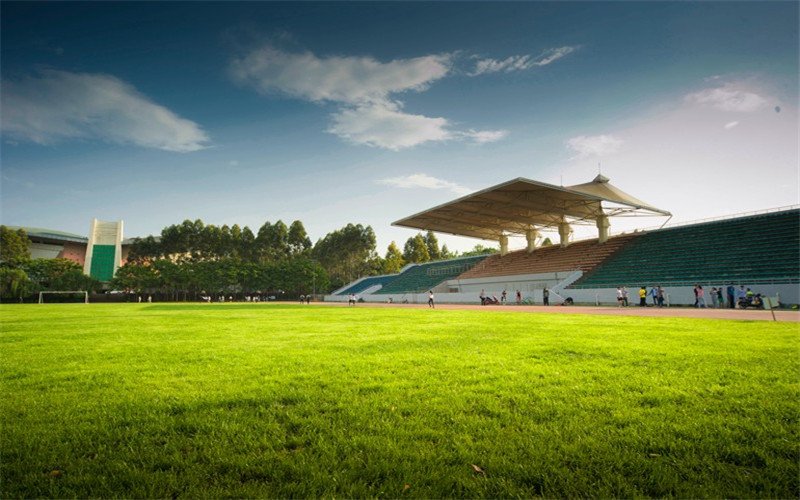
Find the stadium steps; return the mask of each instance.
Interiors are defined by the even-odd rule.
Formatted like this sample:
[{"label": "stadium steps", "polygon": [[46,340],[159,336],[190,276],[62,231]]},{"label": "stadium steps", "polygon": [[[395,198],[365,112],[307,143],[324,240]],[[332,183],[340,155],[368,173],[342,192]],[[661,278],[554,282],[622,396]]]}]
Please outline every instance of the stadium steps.
[{"label": "stadium steps", "polygon": [[432,289],[443,282],[457,277],[481,261],[485,259],[485,255],[476,256],[414,265],[408,268],[397,276],[393,281],[382,288],[375,294],[388,294],[421,293]]},{"label": "stadium steps", "polygon": [[597,239],[576,242],[564,248],[557,245],[538,248],[532,253],[522,250],[511,252],[503,256],[496,254],[489,257],[481,263],[457,278],[461,279],[481,278],[581,270],[585,273],[592,269],[625,246],[636,235],[621,235],[610,239],[604,244],[599,244]]},{"label": "stadium steps", "polygon": [[394,274],[390,275],[367,277],[357,281],[337,291],[334,295],[340,295],[340,296],[352,294],[359,294],[372,287],[379,285],[383,287],[390,283],[400,275],[398,274]]},{"label": "stadium steps", "polygon": [[643,233],[617,254],[573,284],[570,288],[602,288],[623,285],[677,285],[740,282],[775,282],[800,283],[800,209],[667,229]]}]

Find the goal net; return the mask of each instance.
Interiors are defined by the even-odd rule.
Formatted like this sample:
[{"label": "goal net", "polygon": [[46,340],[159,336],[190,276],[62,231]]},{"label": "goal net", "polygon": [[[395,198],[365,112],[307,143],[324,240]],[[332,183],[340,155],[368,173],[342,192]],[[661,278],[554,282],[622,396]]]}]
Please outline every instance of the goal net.
[{"label": "goal net", "polygon": [[89,303],[89,295],[87,291],[43,291],[39,293],[39,304],[50,303]]}]

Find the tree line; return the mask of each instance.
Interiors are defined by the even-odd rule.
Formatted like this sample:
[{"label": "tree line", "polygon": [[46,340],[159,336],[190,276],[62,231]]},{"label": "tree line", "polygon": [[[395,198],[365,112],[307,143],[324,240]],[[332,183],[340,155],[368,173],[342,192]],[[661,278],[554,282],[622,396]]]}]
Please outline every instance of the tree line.
[{"label": "tree line", "polygon": [[[296,220],[288,226],[280,220],[274,223],[267,221],[255,233],[249,227],[206,225],[199,219],[165,227],[159,235],[135,239],[129,249],[126,262],[116,273],[109,284],[110,289],[139,294],[156,294],[166,300],[196,300],[201,297],[273,295],[278,294],[287,299],[312,293],[323,294],[339,288],[361,277],[398,273],[405,265],[459,257],[458,253],[449,251],[446,245],[440,246],[433,232],[420,233],[406,240],[402,253],[393,241],[382,258],[376,251],[376,238],[372,227],[352,223],[331,232],[312,245],[302,222]],[[80,265],[65,259],[30,259],[30,242],[23,230],[11,231],[3,225],[0,262],[0,273],[2,298],[23,297],[42,290],[77,290],[100,291],[104,285],[83,273]],[[477,244],[474,249],[461,256],[497,251]]]}]

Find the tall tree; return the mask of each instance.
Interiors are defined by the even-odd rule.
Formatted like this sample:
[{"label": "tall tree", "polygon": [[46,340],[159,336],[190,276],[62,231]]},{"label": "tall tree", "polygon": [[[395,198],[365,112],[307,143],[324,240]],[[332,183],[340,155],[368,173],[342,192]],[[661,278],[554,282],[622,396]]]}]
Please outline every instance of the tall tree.
[{"label": "tall tree", "polygon": [[293,256],[305,255],[311,248],[311,242],[301,221],[295,220],[289,228],[287,241],[288,243],[290,254]]},{"label": "tall tree", "polygon": [[275,224],[270,224],[268,220],[259,230],[256,240],[259,251],[259,256],[262,262],[281,262],[290,256],[288,228],[280,219]]},{"label": "tall tree", "polygon": [[418,233],[417,235],[408,239],[404,247],[403,258],[406,263],[422,263],[431,261],[427,245],[422,235]]},{"label": "tall tree", "polygon": [[3,224],[0,228],[0,263],[10,267],[18,267],[23,262],[31,257],[30,248],[31,243],[27,236],[26,232],[21,228],[16,231],[11,230]]},{"label": "tall tree", "polygon": [[405,264],[402,254],[394,241],[392,241],[387,248],[387,251],[383,263],[382,274],[398,274]]},{"label": "tall tree", "polygon": [[438,240],[433,232],[429,230],[425,235],[424,239],[428,252],[431,261],[441,260],[441,252],[439,248]]},{"label": "tall tree", "polygon": [[450,252],[446,244],[443,244],[441,248],[441,259],[444,259],[443,260],[456,258],[458,256],[458,252]]},{"label": "tall tree", "polygon": [[340,230],[333,231],[317,242],[312,251],[312,256],[321,263],[328,270],[331,280],[331,285],[335,288],[350,282],[359,277],[371,275],[373,271],[371,264],[375,256],[376,239],[373,229],[369,226],[349,224]]}]

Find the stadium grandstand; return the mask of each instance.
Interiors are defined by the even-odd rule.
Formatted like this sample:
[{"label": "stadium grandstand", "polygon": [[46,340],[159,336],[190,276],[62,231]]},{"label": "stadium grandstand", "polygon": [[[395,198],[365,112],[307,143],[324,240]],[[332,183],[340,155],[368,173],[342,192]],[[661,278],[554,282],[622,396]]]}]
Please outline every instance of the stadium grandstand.
[{"label": "stadium grandstand", "polygon": [[[439,303],[478,303],[481,292],[499,297],[505,290],[511,303],[519,290],[525,303],[542,303],[543,288],[549,289],[551,305],[571,299],[576,304],[616,304],[616,288],[625,285],[633,296],[640,287],[662,285],[672,305],[694,304],[693,285],[701,285],[705,288],[742,285],[766,296],[778,297],[783,304],[800,304],[800,208],[794,206],[706,221],[669,226],[617,235],[609,235],[610,219],[619,216],[671,216],[669,212],[651,206],[612,186],[608,179],[600,175],[591,182],[573,187],[561,187],[520,178],[478,192],[398,221],[394,225],[498,241],[501,252],[492,255],[407,265],[399,274],[369,278],[368,286],[358,287],[361,279],[325,297],[328,301],[344,301],[351,292],[366,301],[426,303],[428,290],[435,291]],[[573,224],[591,224],[597,227],[598,237],[579,241],[569,241]],[[546,246],[540,246],[540,230],[558,230],[561,242]],[[525,235],[527,249],[508,251],[509,235]]]}]

